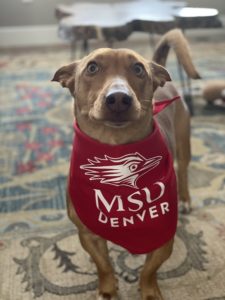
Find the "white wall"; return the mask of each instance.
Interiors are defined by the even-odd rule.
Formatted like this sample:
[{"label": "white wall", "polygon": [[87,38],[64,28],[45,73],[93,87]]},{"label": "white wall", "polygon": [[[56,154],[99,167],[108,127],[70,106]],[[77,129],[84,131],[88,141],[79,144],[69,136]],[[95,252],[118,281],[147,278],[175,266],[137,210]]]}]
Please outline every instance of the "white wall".
[{"label": "white wall", "polygon": [[75,0],[0,0],[0,26],[10,27],[11,26],[20,26],[43,25],[51,25],[56,24],[57,21],[55,17],[55,8],[59,3],[72,4]]}]

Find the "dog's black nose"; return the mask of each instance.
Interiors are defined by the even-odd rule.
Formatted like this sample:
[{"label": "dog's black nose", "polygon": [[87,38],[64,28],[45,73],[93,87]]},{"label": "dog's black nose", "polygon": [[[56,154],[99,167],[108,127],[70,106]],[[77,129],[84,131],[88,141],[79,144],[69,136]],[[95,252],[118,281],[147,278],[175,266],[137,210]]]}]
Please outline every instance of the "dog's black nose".
[{"label": "dog's black nose", "polygon": [[128,110],[132,103],[132,99],[133,100],[131,96],[125,93],[121,92],[116,92],[108,95],[107,95],[105,99],[107,107],[112,111],[115,112],[123,112],[127,110]]}]

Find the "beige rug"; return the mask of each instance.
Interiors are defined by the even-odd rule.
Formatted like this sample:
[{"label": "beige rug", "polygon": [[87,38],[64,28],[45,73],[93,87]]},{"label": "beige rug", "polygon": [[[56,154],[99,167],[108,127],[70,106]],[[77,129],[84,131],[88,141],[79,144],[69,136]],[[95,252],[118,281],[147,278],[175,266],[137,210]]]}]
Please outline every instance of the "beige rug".
[{"label": "beige rug", "polygon": [[[45,218],[47,224],[43,224],[36,230],[17,229],[2,236],[0,255],[1,272],[0,277],[0,286],[1,300],[28,300],[38,298],[45,300],[54,300],[58,299],[69,300],[94,299],[97,282],[95,267],[79,244],[76,232],[68,221],[64,211],[39,211],[34,214],[30,213],[10,214],[7,219],[1,218],[1,222],[11,222],[29,224]],[[224,220],[225,208],[224,204],[211,206],[203,209],[199,208],[194,211],[190,217],[182,216],[179,222],[174,251],[171,258],[165,263],[159,272],[159,283],[166,300],[200,300],[225,299],[225,224]],[[138,275],[145,256],[132,256],[120,248],[110,244],[110,253],[114,263],[119,282],[121,300],[139,299],[138,286]],[[60,223],[55,221],[60,216]]]},{"label": "beige rug", "polygon": [[[1,139],[0,150],[0,273],[0,300],[83,300],[94,299],[97,282],[96,270],[86,254],[79,245],[77,234],[75,229],[66,216],[64,193],[72,135],[71,120],[68,116],[71,105],[70,97],[59,87],[53,86],[50,80],[55,69],[68,59],[68,49],[21,51],[19,52],[4,52],[0,57],[0,67],[2,71],[0,77],[0,135]],[[195,99],[197,114],[192,120],[192,149],[193,154],[190,172],[190,184],[194,210],[190,216],[180,216],[173,255],[163,266],[158,275],[161,288],[166,300],[225,300],[225,135],[225,118],[222,112],[213,112],[205,108],[199,95]],[[119,281],[121,300],[139,300],[138,277],[143,261],[144,256],[132,256],[120,248],[110,244],[110,253]],[[195,60],[203,76],[213,77],[225,75],[224,60],[224,42],[213,47],[206,43],[193,43]],[[147,56],[145,49],[149,49],[146,44],[139,44],[136,48]],[[194,84],[195,95],[199,94],[199,88],[205,82],[199,81]],[[172,59],[170,66],[173,72],[176,68]]]}]

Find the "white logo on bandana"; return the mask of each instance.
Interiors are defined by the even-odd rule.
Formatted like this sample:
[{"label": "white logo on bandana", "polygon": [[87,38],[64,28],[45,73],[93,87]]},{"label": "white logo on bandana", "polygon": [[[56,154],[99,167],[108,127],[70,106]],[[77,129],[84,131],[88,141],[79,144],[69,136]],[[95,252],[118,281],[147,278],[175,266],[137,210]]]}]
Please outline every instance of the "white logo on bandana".
[{"label": "white logo on bandana", "polygon": [[93,157],[95,159],[88,159],[89,164],[81,165],[80,168],[84,170],[86,175],[90,177],[89,180],[99,180],[100,183],[113,185],[116,186],[120,186],[122,185],[134,188],[138,188],[137,183],[138,179],[145,174],[155,168],[159,165],[162,158],[162,156],[157,156],[150,158],[146,158],[142,155],[137,152],[132,154],[128,154],[117,158],[113,158],[106,155],[102,158]]}]

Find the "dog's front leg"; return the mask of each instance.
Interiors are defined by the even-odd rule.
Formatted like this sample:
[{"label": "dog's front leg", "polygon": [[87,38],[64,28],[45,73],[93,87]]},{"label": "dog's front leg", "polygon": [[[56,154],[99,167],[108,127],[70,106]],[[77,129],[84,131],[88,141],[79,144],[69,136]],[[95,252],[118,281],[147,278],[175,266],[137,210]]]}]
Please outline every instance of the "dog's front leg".
[{"label": "dog's front leg", "polygon": [[79,236],[82,247],[88,252],[95,263],[97,268],[99,281],[99,292],[97,298],[99,300],[107,299],[108,300],[116,298],[117,292],[117,281],[114,274],[114,271],[110,262],[109,254],[107,245],[106,241],[88,231],[79,230]]},{"label": "dog's front leg", "polygon": [[168,259],[172,252],[173,244],[173,239],[168,242],[168,243],[164,245],[160,248],[147,255],[146,259],[140,278],[140,284],[142,300],[163,300],[163,297],[158,286],[157,279],[157,275],[156,273],[158,269],[164,261]]},{"label": "dog's front leg", "polygon": [[191,202],[188,185],[188,168],[191,158],[190,132],[190,115],[183,101],[179,101],[181,102],[176,103],[175,127],[176,147],[177,168],[178,190],[181,211],[185,213],[189,213],[191,209]]},{"label": "dog's front leg", "polygon": [[105,300],[103,299],[111,300],[116,298],[117,294],[117,282],[112,265],[111,264],[108,250],[106,241],[90,232],[83,224],[78,217],[74,209],[67,190],[66,198],[67,200],[67,207],[68,215],[71,221],[75,224],[78,229],[79,233],[79,238],[82,246],[89,254],[93,260],[96,265],[98,273],[99,283],[99,290],[97,300]]}]

